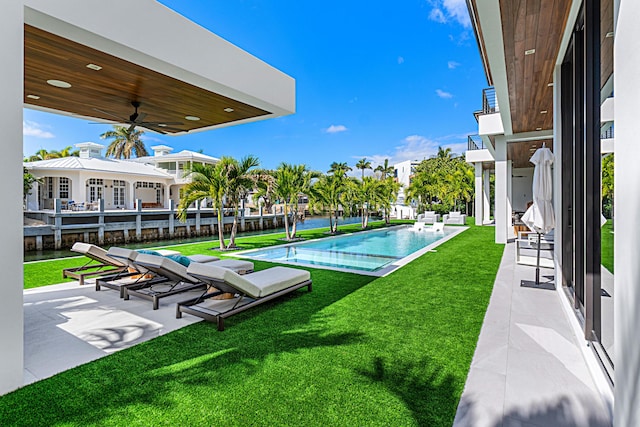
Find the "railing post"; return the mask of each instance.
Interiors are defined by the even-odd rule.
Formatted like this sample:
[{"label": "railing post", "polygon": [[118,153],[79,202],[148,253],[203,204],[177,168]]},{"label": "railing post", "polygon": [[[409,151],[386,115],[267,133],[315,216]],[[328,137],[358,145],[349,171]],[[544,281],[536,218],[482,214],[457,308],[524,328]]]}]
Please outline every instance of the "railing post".
[{"label": "railing post", "polygon": [[54,245],[55,249],[61,249],[61,245],[62,241],[61,236],[62,232],[61,227],[62,227],[61,208],[61,200],[57,197],[54,201],[54,212],[55,210],[54,217]]},{"label": "railing post", "polygon": [[175,207],[175,202],[172,198],[169,202],[169,237],[172,238],[174,237],[174,231],[175,223],[174,225],[175,213],[174,211]]},{"label": "railing post", "polygon": [[104,244],[104,230],[105,226],[104,221],[104,199],[100,198],[98,202],[99,217],[98,220],[98,242],[99,246]]},{"label": "railing post", "polygon": [[141,227],[142,205],[142,200],[140,199],[136,199],[136,206],[137,210],[136,217],[136,240],[140,241],[141,239]]}]

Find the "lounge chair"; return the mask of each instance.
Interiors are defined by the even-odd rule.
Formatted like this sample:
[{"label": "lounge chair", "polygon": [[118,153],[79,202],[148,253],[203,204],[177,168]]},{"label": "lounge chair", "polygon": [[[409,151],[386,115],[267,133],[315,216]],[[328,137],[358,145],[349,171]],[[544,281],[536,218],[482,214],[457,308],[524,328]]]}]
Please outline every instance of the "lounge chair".
[{"label": "lounge chair", "polygon": [[425,231],[432,232],[443,232],[444,230],[444,225],[446,225],[442,222],[435,222],[431,225],[429,225],[423,222],[415,222],[412,227],[411,229],[415,231],[421,232]]},{"label": "lounge chair", "polygon": [[[309,272],[305,270],[279,266],[241,276],[232,271],[218,267],[213,264],[203,264],[193,263],[187,269],[187,273],[196,278],[208,284],[210,288],[197,298],[177,303],[176,317],[181,318],[183,313],[188,313],[216,323],[219,331],[224,330],[224,319],[245,310],[306,286],[308,291],[312,291],[312,283]],[[234,293],[236,298],[229,300],[214,300],[210,298],[223,293]],[[211,288],[215,288],[216,292],[211,292]]]},{"label": "lounge chair", "polygon": [[112,257],[120,260],[127,265],[127,270],[111,276],[100,278],[96,280],[96,291],[100,291],[103,286],[111,289],[118,290],[121,298],[125,298],[126,290],[147,287],[166,279],[150,271],[149,268],[138,262],[140,255],[149,254],[162,253],[169,257],[176,255],[189,261],[183,264],[192,263],[209,263],[214,262],[220,267],[232,269],[240,274],[244,274],[252,272],[254,267],[252,263],[248,261],[231,259],[221,259],[215,256],[199,254],[183,257],[178,254],[165,251],[150,251],[140,250],[138,251],[120,247],[112,247],[106,252]]},{"label": "lounge chair", "polygon": [[450,213],[444,215],[443,218],[443,222],[447,225],[452,225],[450,224],[459,225],[465,225],[467,216],[466,214],[460,214],[462,213],[458,211],[456,212],[448,212]]},{"label": "lounge chair", "polygon": [[[156,277],[164,279],[143,286],[125,287],[124,292],[124,299],[128,300],[131,296],[135,296],[153,301],[153,310],[159,309],[159,299],[198,288],[199,287],[204,287],[204,283],[187,272],[187,267],[179,262],[175,261],[169,257],[146,254],[141,253],[136,257],[135,264],[141,266],[149,272],[147,273]],[[224,260],[219,260],[208,263],[188,262],[189,266],[194,265],[213,265],[226,271],[232,272],[239,275],[236,271],[241,272],[246,272],[253,271],[253,263],[249,261],[228,259]]]},{"label": "lounge chair", "polygon": [[439,221],[440,217],[441,216],[434,211],[426,211],[422,214],[424,218],[421,220],[427,224],[433,224]]},{"label": "lounge chair", "polygon": [[[90,259],[85,264],[79,267],[69,268],[63,269],[63,278],[69,277],[78,280],[80,285],[84,285],[85,279],[90,277],[117,273],[126,270],[126,264],[115,258],[109,256],[106,250],[96,245],[81,242],[77,242],[72,246],[71,251],[79,253]],[[93,263],[94,261],[98,264]]]}]

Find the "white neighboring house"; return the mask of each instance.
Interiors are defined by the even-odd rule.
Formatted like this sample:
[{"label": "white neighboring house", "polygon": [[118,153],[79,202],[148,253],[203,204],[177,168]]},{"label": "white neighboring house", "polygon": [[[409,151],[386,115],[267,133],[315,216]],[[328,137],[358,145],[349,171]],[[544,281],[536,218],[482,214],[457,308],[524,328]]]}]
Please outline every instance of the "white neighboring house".
[{"label": "white neighboring house", "polygon": [[189,180],[183,175],[193,162],[215,164],[219,159],[186,150],[175,154],[170,154],[173,148],[165,146],[153,146],[154,156],[125,160],[104,158],[102,154],[103,145],[91,142],[86,142],[74,145],[81,151],[79,157],[70,157],[23,163],[28,171],[43,182],[34,184],[34,188],[27,199],[27,210],[43,210],[54,209],[54,199],[60,199],[63,209],[89,210],[98,208],[99,199],[104,199],[104,210],[123,209],[135,209],[135,200],[140,199],[143,208],[169,208],[170,200],[179,203],[179,190]]},{"label": "white neighboring house", "polygon": [[172,153],[173,148],[165,145],[151,146],[155,155],[130,159],[130,161],[150,165],[167,173],[173,177],[173,181],[170,185],[169,190],[169,197],[177,205],[180,200],[180,190],[186,183],[190,182],[190,178],[185,175],[194,163],[215,165],[221,159],[196,152],[188,150],[183,150],[177,153]]},{"label": "white neighboring house", "polygon": [[410,201],[406,200],[405,192],[411,183],[412,178],[416,168],[420,162],[416,160],[408,160],[394,165],[394,177],[396,181],[401,184],[396,203],[391,210],[396,212],[396,218],[413,219],[416,217],[416,208],[410,205]]}]

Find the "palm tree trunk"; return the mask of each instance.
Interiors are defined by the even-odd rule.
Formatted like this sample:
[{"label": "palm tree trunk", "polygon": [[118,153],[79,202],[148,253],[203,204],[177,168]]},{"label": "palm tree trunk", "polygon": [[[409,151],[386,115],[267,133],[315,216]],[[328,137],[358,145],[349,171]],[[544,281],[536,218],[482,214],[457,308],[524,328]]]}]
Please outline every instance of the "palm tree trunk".
[{"label": "palm tree trunk", "polygon": [[222,207],[219,207],[217,217],[218,215],[218,230],[219,244],[220,250],[225,250],[226,248],[224,238],[224,233],[223,216]]},{"label": "palm tree trunk", "polygon": [[231,232],[229,246],[228,244],[227,248],[234,248],[236,247],[235,242],[235,238],[237,233],[238,213],[238,207],[237,203],[234,207],[234,218]]},{"label": "palm tree trunk", "polygon": [[363,229],[365,229],[368,227],[368,223],[369,217],[368,210],[366,207],[363,212]]},{"label": "palm tree trunk", "polygon": [[330,207],[329,213],[330,227],[330,233],[332,234],[334,233],[333,218],[333,211]]},{"label": "palm tree trunk", "polygon": [[298,206],[297,202],[294,206],[293,211],[294,212],[293,219],[292,230],[290,235],[291,239],[295,239],[296,238],[297,228],[297,223],[298,215],[297,217],[298,211]]},{"label": "palm tree trunk", "polygon": [[289,229],[289,223],[288,219],[289,213],[289,209],[286,200],[284,202],[284,217],[285,235],[286,241],[291,240]]}]

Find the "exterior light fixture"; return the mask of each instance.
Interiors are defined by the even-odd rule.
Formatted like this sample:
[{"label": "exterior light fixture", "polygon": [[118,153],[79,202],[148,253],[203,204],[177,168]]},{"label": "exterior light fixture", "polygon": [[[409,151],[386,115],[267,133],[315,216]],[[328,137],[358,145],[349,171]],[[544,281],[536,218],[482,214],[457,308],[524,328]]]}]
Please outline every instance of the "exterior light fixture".
[{"label": "exterior light fixture", "polygon": [[41,98],[39,97],[41,96],[31,94],[30,94],[25,97],[32,99],[36,100]]},{"label": "exterior light fixture", "polygon": [[224,109],[225,112],[230,113],[234,111],[234,109],[229,107],[228,107]]},{"label": "exterior light fixture", "polygon": [[540,114],[547,114],[548,112],[548,110],[544,110],[540,111]]},{"label": "exterior light fixture", "polygon": [[86,67],[93,70],[98,71],[102,69],[102,67],[98,65],[91,63],[89,64],[87,64]]},{"label": "exterior light fixture", "polygon": [[536,51],[536,49],[530,49],[525,51],[525,55],[530,55],[535,53]]},{"label": "exterior light fixture", "polygon": [[536,128],[536,131],[541,131],[542,129],[543,128],[540,127]]},{"label": "exterior light fixture", "polygon": [[606,38],[612,38],[614,37],[614,33],[613,31],[611,32],[607,32],[606,34]]},{"label": "exterior light fixture", "polygon": [[187,120],[194,121],[199,121],[200,119],[200,117],[188,115],[188,116],[183,117]]},{"label": "exterior light fixture", "polygon": [[52,79],[51,80],[47,80],[47,83],[52,86],[60,88],[70,88],[73,86],[69,83],[64,81]]},{"label": "exterior light fixture", "polygon": [[553,87],[554,85],[554,83],[552,82],[550,83],[548,83],[547,86],[549,87]]}]

